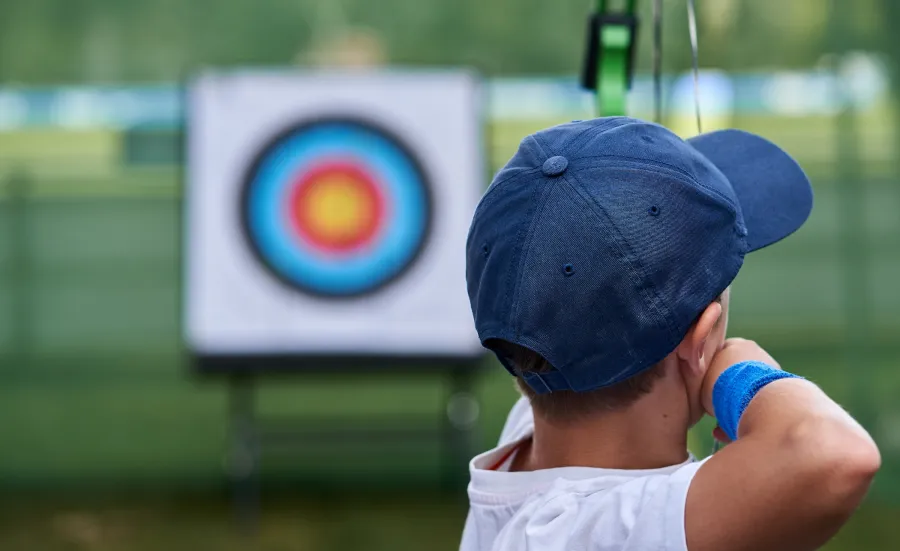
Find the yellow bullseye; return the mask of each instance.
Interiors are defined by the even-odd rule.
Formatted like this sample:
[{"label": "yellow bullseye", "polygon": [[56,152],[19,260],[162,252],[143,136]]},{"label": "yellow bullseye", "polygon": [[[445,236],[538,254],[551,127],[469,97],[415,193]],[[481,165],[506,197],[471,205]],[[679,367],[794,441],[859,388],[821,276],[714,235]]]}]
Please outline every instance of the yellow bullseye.
[{"label": "yellow bullseye", "polygon": [[338,172],[330,174],[323,174],[314,181],[310,182],[307,191],[296,205],[298,218],[303,221],[307,230],[319,243],[337,247],[364,239],[376,223],[377,211],[376,199],[366,185],[350,175]]}]

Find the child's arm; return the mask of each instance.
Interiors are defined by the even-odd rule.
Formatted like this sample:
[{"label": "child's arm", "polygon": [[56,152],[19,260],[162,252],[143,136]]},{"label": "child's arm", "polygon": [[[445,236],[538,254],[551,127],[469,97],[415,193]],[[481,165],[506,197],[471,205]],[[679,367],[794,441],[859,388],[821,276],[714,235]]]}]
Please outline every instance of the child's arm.
[{"label": "child's arm", "polygon": [[[862,427],[815,385],[802,379],[779,379],[763,387],[750,402],[740,420],[737,440],[711,458],[699,469],[688,490],[685,517],[686,540],[689,551],[747,550],[796,551],[817,549],[836,533],[859,505],[880,465],[880,455],[874,442]],[[730,366],[743,361],[757,360],[777,366],[768,354],[750,340],[730,339],[715,358],[704,383],[703,396],[704,407],[712,414],[712,390],[719,375]]]}]

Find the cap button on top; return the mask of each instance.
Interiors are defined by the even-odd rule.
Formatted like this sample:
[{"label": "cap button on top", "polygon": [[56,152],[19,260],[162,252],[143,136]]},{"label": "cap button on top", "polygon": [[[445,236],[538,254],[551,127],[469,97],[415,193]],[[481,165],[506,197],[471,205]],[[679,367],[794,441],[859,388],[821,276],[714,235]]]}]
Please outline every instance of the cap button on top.
[{"label": "cap button on top", "polygon": [[547,159],[544,163],[542,167],[543,174],[551,177],[560,175],[565,172],[568,165],[568,160],[562,156],[554,156]]}]

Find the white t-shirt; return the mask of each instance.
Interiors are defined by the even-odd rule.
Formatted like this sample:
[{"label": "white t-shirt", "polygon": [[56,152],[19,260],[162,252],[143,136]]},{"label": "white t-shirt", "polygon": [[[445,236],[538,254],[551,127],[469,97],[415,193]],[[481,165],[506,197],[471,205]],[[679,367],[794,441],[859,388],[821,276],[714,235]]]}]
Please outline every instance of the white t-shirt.
[{"label": "white t-shirt", "polygon": [[534,426],[532,408],[523,397],[512,408],[502,433],[498,447],[475,457],[469,464],[471,479],[468,489],[470,508],[464,530],[460,550],[466,551],[686,551],[684,523],[685,503],[689,484],[702,463],[691,457],[683,464],[653,470],[621,470],[579,467],[569,467],[523,472],[509,472],[509,459],[497,470],[488,470],[524,438],[532,434]]}]

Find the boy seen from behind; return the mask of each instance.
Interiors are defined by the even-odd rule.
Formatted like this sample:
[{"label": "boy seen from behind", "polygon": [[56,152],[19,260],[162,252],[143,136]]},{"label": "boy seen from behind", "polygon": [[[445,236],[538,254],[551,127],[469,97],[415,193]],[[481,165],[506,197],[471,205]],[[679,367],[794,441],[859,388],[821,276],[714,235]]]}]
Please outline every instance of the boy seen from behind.
[{"label": "boy seen from behind", "polygon": [[[660,126],[623,116],[560,125],[527,137],[491,185],[476,210],[468,238],[466,278],[478,336],[516,380],[524,396],[512,409],[497,448],[475,457],[470,464],[470,509],[462,538],[461,551],[564,550],[679,551],[802,550],[818,548],[835,533],[859,505],[881,461],[873,440],[845,411],[811,383],[786,371],[764,350],[751,341],[726,338],[731,285],[747,253],[772,244],[800,228],[812,208],[812,191],[805,175],[791,156],[761,137],[735,130],[713,132],[685,141]],[[705,415],[716,417],[718,438],[732,443],[703,462],[687,453],[687,431]]]}]

